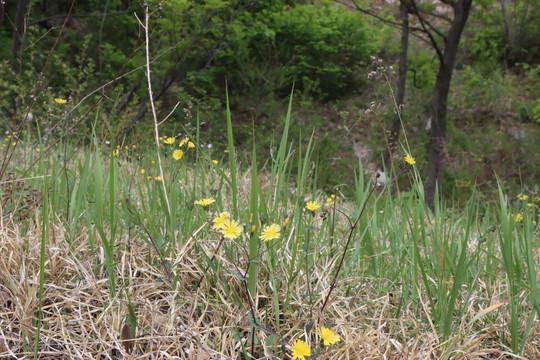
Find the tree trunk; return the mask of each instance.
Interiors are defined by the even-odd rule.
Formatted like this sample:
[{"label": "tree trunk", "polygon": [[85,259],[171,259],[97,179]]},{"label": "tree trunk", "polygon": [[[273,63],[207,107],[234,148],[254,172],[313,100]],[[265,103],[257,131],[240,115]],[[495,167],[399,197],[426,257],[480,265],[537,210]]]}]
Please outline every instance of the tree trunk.
[{"label": "tree trunk", "polygon": [[18,0],[15,19],[15,26],[13,31],[12,52],[15,58],[19,58],[19,53],[22,45],[22,41],[23,35],[25,31],[25,23],[24,19],[26,11],[27,5],[27,0]]},{"label": "tree trunk", "polygon": [[444,40],[444,49],[437,76],[432,105],[432,112],[431,129],[429,135],[428,170],[424,186],[425,202],[433,211],[434,207],[435,192],[441,190],[444,172],[444,160],[446,153],[446,145],[445,141],[446,129],[447,101],[453,71],[458,50],[459,42],[470,12],[472,0],[461,0],[457,2],[448,2],[454,8],[454,17],[447,35]]},{"label": "tree trunk", "polygon": [[403,106],[406,86],[407,64],[408,41],[409,37],[409,29],[408,12],[407,7],[403,0],[400,3],[401,30],[401,50],[398,63],[398,75],[397,88],[395,102],[395,112],[391,130],[388,140],[386,149],[383,156],[383,168],[388,173],[391,169],[392,152],[395,150],[400,131],[402,126]]}]

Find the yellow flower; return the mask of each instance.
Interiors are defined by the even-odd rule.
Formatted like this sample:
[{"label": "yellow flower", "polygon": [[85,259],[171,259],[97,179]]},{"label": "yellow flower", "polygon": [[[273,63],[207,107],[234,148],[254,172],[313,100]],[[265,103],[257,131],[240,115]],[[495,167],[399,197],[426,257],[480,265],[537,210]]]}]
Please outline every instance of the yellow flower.
[{"label": "yellow flower", "polygon": [[414,158],[409,154],[407,154],[404,159],[406,163],[410,164],[408,165],[412,165],[416,164],[416,162]]},{"label": "yellow flower", "polygon": [[169,137],[165,139],[162,141],[166,144],[167,144],[171,145],[174,144],[175,140],[175,138],[173,137]]},{"label": "yellow flower", "polygon": [[[527,206],[529,207],[533,207],[533,203],[528,203]],[[39,149],[38,148],[38,150],[39,150]]]},{"label": "yellow flower", "polygon": [[211,204],[215,202],[215,199],[211,198],[203,198],[203,199],[195,201],[194,204],[197,205],[201,205],[202,207],[206,207]]},{"label": "yellow flower", "polygon": [[67,102],[67,100],[60,98],[55,98],[54,101],[60,104],[63,104]]},{"label": "yellow flower", "polygon": [[267,241],[278,238],[281,236],[280,231],[281,231],[281,227],[277,224],[272,224],[268,226],[267,226],[262,230],[261,234],[260,239],[264,241]]},{"label": "yellow flower", "polygon": [[216,166],[218,164],[218,160],[212,160],[212,161]]},{"label": "yellow flower", "polygon": [[147,176],[147,179],[150,180],[151,180],[152,177],[151,176]]},{"label": "yellow flower", "polygon": [[[40,148],[36,148],[36,151],[39,152],[41,151]],[[531,205],[532,207],[532,204]]]},{"label": "yellow flower", "polygon": [[252,225],[251,232],[254,233],[256,229],[256,225]]},{"label": "yellow flower", "polygon": [[289,217],[285,218],[284,223],[284,227],[287,227],[289,222],[289,218],[287,218]]},{"label": "yellow flower", "polygon": [[331,330],[323,326],[320,328],[318,328],[319,334],[325,346],[331,345],[336,343],[340,341],[340,337],[337,335]]},{"label": "yellow flower", "polygon": [[312,212],[314,212],[319,208],[322,206],[315,201],[308,201],[306,205],[306,209]]},{"label": "yellow flower", "polygon": [[224,223],[228,218],[230,215],[230,213],[228,212],[221,212],[217,217],[213,219],[213,221],[214,225],[213,225],[212,229],[219,230],[221,230],[223,227]]},{"label": "yellow flower", "polygon": [[182,150],[178,149],[173,152],[173,158],[176,160],[180,160],[182,158],[183,154],[184,154]]},{"label": "yellow flower", "polygon": [[145,172],[145,169],[141,169],[140,172],[142,174],[146,173]]},{"label": "yellow flower", "polygon": [[155,179],[155,180],[159,182],[163,179],[159,176],[156,176]]},{"label": "yellow flower", "polygon": [[521,213],[518,213],[515,217],[515,222],[521,222],[523,221],[523,217]]},{"label": "yellow flower", "polygon": [[126,150],[129,150],[129,147],[127,145],[123,148]]},{"label": "yellow flower", "polygon": [[223,224],[221,231],[224,237],[232,240],[236,239],[241,233],[242,232],[242,228],[237,221],[236,221],[232,219],[226,219]]},{"label": "yellow flower", "polygon": [[311,350],[307,343],[305,341],[298,339],[292,344],[291,349],[292,359],[298,359],[305,360],[305,356],[310,356],[311,354]]},{"label": "yellow flower", "polygon": [[528,199],[528,195],[524,194],[520,194],[516,196],[518,197],[517,198],[520,200],[524,200],[524,201]]},{"label": "yellow flower", "polygon": [[179,147],[181,147],[187,144],[188,144],[189,140],[189,138],[187,137],[183,138],[179,143]]},{"label": "yellow flower", "polygon": [[188,148],[195,148],[195,144],[193,142],[189,141],[188,144]]},{"label": "yellow flower", "polygon": [[135,144],[131,146],[133,147],[131,148],[136,149],[136,145]]}]

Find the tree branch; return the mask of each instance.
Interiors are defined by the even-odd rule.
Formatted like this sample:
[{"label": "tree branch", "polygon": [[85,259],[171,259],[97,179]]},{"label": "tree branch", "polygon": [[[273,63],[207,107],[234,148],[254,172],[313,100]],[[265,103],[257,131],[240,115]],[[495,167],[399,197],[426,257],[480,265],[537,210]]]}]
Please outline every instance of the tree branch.
[{"label": "tree branch", "polygon": [[[353,7],[348,3],[343,2],[339,0],[335,1],[350,8],[355,9],[384,23],[396,27],[394,28],[402,29],[403,25],[400,23],[383,18],[378,15],[360,7],[355,0],[352,1],[356,7]],[[416,27],[408,27],[408,28],[412,35],[421,40],[431,45],[431,42],[423,37],[415,33],[415,31],[423,33],[426,32],[424,29]]]},{"label": "tree branch", "polygon": [[106,16],[108,17],[128,14],[132,12],[133,8],[130,7],[124,11],[115,13],[103,14],[104,13],[94,14],[60,14],[54,15],[33,21],[28,23],[27,26],[31,26],[34,25],[51,20],[59,18],[65,18],[69,16],[70,18],[81,17],[79,18],[98,17],[102,17]]},{"label": "tree branch", "polygon": [[[412,9],[414,14],[419,20],[425,33],[426,33],[430,40],[430,42],[432,46],[436,52],[437,55],[441,64],[445,63],[443,55],[441,50],[437,42],[433,36],[433,35],[426,27],[425,20],[421,14],[420,13],[416,5],[415,1],[412,1],[413,6]],[[443,35],[443,39],[445,38]]]}]

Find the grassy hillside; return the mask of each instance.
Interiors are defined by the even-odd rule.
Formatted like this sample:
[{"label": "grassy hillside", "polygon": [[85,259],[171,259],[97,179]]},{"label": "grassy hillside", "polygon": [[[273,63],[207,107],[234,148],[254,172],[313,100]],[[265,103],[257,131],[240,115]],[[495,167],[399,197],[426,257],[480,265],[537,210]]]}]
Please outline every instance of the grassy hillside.
[{"label": "grassy hillside", "polygon": [[[303,149],[290,144],[291,115],[287,115],[278,146],[271,148],[271,158],[256,158],[254,150],[245,164],[234,145],[233,126],[229,126],[227,152],[203,145],[209,142],[199,133],[177,138],[159,133],[157,146],[145,148],[136,143],[110,144],[96,140],[90,147],[74,148],[68,143],[51,148],[31,148],[32,140],[11,136],[3,145],[16,149],[8,167],[13,172],[2,184],[3,207],[0,237],[1,265],[1,357],[31,356],[77,358],[158,358],[175,357],[192,359],[265,357],[328,358],[479,358],[507,359],[518,354],[530,359],[538,357],[540,300],[537,275],[540,257],[538,231],[539,194],[528,192],[510,197],[499,187],[499,202],[487,203],[474,193],[460,209],[445,201],[431,213],[424,204],[418,164],[408,151],[401,154],[399,178],[382,182],[365,176],[360,162],[356,168],[352,196],[321,191],[318,180],[321,158],[314,162],[312,141]],[[408,185],[396,189],[397,180]]]}]

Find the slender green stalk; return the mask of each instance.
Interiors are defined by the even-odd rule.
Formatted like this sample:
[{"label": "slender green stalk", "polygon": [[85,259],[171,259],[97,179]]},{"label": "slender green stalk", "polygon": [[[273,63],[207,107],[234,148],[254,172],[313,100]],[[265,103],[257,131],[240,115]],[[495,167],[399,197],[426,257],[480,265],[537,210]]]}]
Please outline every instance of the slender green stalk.
[{"label": "slender green stalk", "polygon": [[38,321],[34,346],[34,359],[38,359],[38,356],[42,318],[43,291],[44,287],[45,264],[46,250],[46,244],[48,240],[49,212],[49,188],[47,179],[45,176],[43,183],[43,192],[44,196],[43,201],[43,207],[40,248],[40,271],[39,276],[38,307]]},{"label": "slender green stalk", "polygon": [[226,87],[226,106],[227,128],[228,147],[229,155],[229,165],[231,185],[232,197],[233,214],[234,218],[238,218],[237,190],[236,175],[236,167],[234,146],[232,124],[228,93],[228,89]]},{"label": "slender green stalk", "polygon": [[249,254],[250,262],[248,270],[248,288],[251,295],[255,300],[256,298],[257,270],[258,266],[259,250],[259,239],[257,235],[257,228],[259,223],[258,218],[259,195],[259,190],[257,176],[257,167],[256,152],[255,137],[253,137],[253,149],[251,169],[250,207],[250,224],[252,228],[249,230],[251,234],[249,241]]}]

